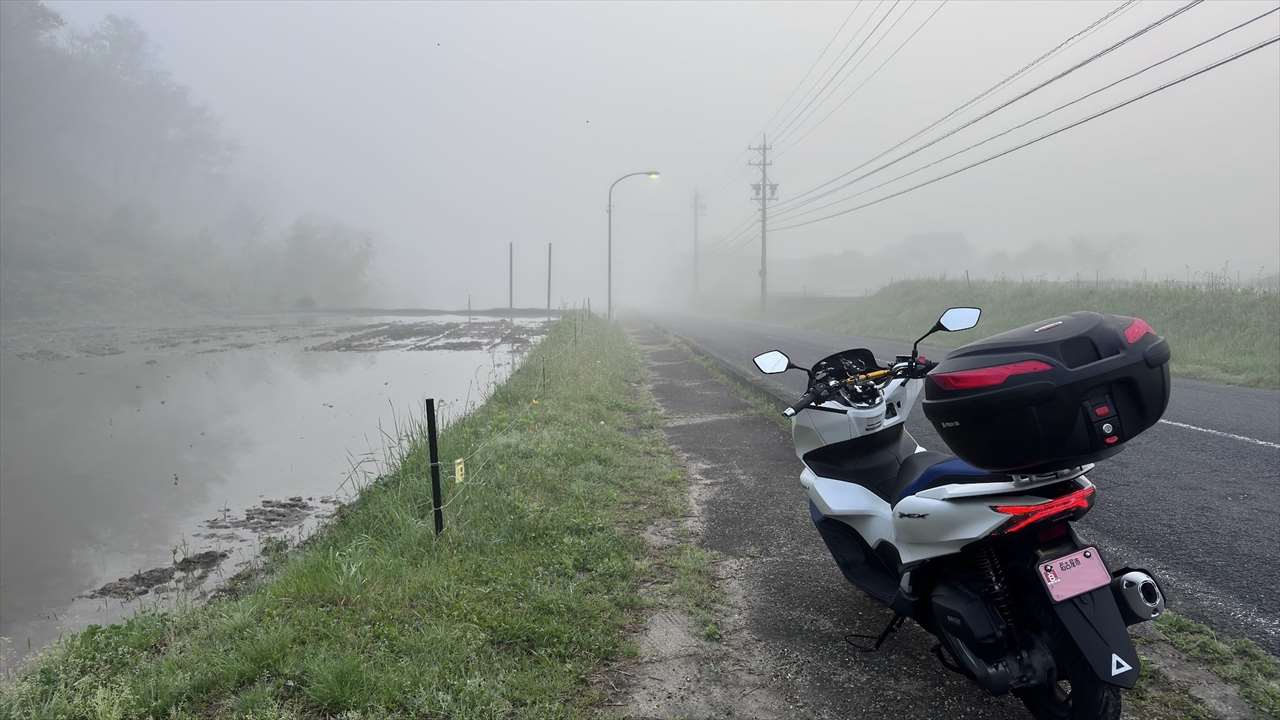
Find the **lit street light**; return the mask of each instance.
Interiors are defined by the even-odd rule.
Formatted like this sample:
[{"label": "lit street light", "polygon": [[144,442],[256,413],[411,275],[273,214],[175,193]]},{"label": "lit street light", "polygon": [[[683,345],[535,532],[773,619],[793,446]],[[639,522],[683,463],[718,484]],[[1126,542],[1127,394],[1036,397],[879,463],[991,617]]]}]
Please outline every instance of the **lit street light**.
[{"label": "lit street light", "polygon": [[608,267],[607,272],[608,280],[607,313],[608,319],[612,320],[612,194],[615,186],[621,181],[631,177],[644,175],[656,180],[660,174],[655,170],[627,173],[613,182],[609,189],[607,210],[608,218]]}]

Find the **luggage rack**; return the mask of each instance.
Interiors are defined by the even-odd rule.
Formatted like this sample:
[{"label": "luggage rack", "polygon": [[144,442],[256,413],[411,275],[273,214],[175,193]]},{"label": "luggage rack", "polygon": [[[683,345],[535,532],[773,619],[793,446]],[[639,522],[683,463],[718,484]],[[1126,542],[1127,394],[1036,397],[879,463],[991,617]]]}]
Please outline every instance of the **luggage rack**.
[{"label": "luggage rack", "polygon": [[1046,473],[1032,474],[1010,474],[1013,483],[1018,486],[1037,484],[1053,481],[1064,481],[1074,479],[1090,471],[1096,466],[1093,462],[1081,465]]}]

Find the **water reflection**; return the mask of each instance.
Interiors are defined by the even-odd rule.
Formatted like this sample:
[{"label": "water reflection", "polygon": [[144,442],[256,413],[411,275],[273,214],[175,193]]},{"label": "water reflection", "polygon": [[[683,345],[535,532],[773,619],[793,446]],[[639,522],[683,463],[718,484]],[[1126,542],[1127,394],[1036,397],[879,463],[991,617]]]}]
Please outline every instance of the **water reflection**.
[{"label": "water reflection", "polygon": [[[254,327],[252,343],[233,332],[212,343],[187,327],[183,340],[167,345],[154,339],[174,336],[141,333],[111,342],[120,353],[71,355],[56,348],[8,348],[0,363],[0,634],[11,639],[16,655],[90,622],[108,622],[129,609],[116,601],[73,599],[107,581],[174,561],[174,553],[226,548],[229,539],[202,537],[201,521],[260,503],[262,498],[315,497],[340,493],[350,468],[350,456],[381,447],[378,424],[391,429],[397,416],[417,411],[428,394],[443,400],[479,399],[475,379],[503,373],[510,348],[489,342],[487,350],[425,352],[394,349],[372,352],[313,351],[317,337],[338,336],[352,328],[333,324],[326,328]],[[234,553],[225,573],[249,555],[232,541]],[[63,333],[58,337],[81,347],[104,347]]]}]

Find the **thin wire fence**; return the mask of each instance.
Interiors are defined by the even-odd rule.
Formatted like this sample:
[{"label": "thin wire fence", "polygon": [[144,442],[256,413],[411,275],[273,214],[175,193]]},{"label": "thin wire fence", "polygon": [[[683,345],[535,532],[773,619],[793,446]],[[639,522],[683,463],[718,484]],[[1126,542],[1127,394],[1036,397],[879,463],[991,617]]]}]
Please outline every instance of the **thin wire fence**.
[{"label": "thin wire fence", "polygon": [[[589,311],[575,307],[568,311],[561,310],[561,319],[573,323],[573,340],[552,353],[540,348],[537,357],[543,372],[533,397],[511,408],[515,412],[497,428],[488,428],[481,438],[467,438],[468,450],[458,457],[440,457],[438,464],[441,485],[445,488],[439,510],[454,510],[444,526],[458,533],[469,524],[465,515],[458,513],[468,498],[502,478],[504,473],[492,471],[495,454],[490,452],[498,442],[512,437],[519,426],[530,421],[546,398],[550,384],[545,371],[565,358],[581,351],[588,337]],[[427,419],[424,412],[398,412],[392,405],[389,429],[379,422],[376,444],[366,437],[367,451],[348,455],[349,470],[339,489],[349,489],[355,496],[380,481],[412,468],[412,473],[400,478],[409,482],[430,482],[431,462],[416,462],[414,455],[425,452],[427,441]],[[465,398],[460,401],[436,401],[438,435],[455,426],[485,402],[504,402],[502,395],[504,384],[516,375],[529,360],[534,348],[510,351],[508,373],[499,372],[502,364],[492,355],[489,364],[477,367]],[[482,380],[478,378],[487,369],[488,376]]]}]

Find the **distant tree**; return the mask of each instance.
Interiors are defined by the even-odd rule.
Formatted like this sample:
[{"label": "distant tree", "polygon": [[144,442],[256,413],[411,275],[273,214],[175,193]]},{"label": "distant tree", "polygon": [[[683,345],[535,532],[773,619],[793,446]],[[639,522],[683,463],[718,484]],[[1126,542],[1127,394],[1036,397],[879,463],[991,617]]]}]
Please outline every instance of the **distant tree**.
[{"label": "distant tree", "polygon": [[[237,190],[232,179],[237,147],[210,110],[201,105],[160,65],[146,32],[131,19],[111,14],[86,32],[69,31],[60,15],[39,1],[0,0],[0,312],[59,304],[78,309],[85,299],[65,295],[78,291],[106,305],[117,290],[122,304],[147,299],[163,310],[178,306],[286,307],[304,297],[321,304],[353,304],[363,299],[372,244],[369,235],[334,220],[302,219],[273,238],[265,213],[245,200],[251,193]],[[78,274],[72,282],[49,283],[50,273]]]}]

